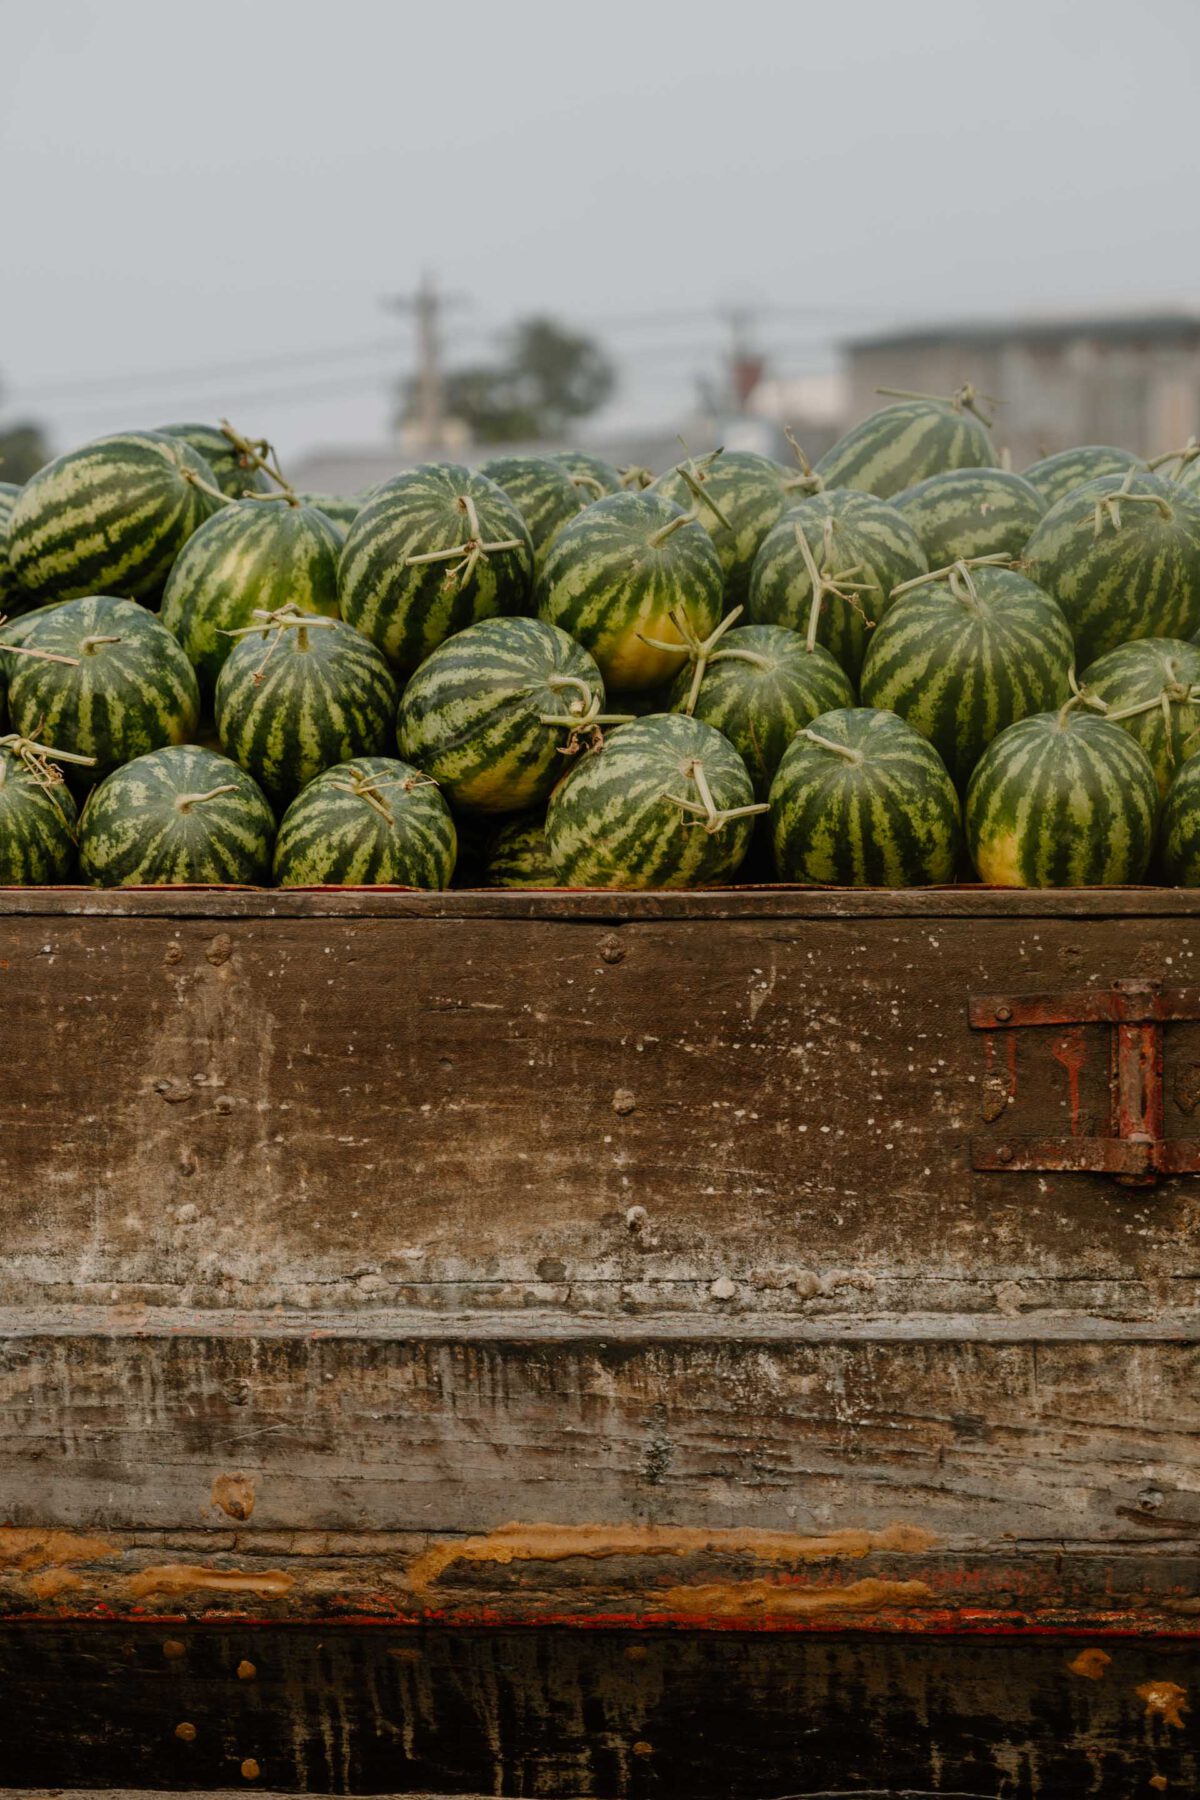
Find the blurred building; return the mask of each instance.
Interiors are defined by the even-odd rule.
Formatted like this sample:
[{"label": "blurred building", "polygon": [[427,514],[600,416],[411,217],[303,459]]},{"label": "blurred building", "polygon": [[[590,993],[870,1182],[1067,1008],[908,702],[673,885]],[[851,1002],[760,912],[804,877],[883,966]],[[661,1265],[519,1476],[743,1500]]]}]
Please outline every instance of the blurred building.
[{"label": "blurred building", "polygon": [[1200,315],[1162,312],[1134,315],[938,325],[851,340],[842,346],[847,365],[847,427],[878,408],[881,386],[947,396],[969,380],[980,394],[995,398],[994,433],[997,445],[1009,450],[1017,470],[1043,455],[1077,444],[1108,443],[1148,456],[1178,448],[1194,432],[1200,435]]}]

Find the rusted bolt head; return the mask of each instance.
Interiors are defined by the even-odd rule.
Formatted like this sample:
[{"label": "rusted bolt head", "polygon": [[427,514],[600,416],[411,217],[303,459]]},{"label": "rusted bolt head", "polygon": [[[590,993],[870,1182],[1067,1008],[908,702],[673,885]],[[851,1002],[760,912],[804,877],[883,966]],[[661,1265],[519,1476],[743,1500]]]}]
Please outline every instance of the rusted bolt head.
[{"label": "rusted bolt head", "polygon": [[249,1781],[258,1779],[261,1772],[260,1765],[254,1757],[248,1757],[241,1762],[240,1772],[244,1779]]},{"label": "rusted bolt head", "polygon": [[238,1679],[245,1681],[254,1680],[257,1674],[256,1665],[247,1659],[239,1661],[236,1672]]},{"label": "rusted bolt head", "polygon": [[1164,1495],[1161,1489],[1150,1485],[1137,1494],[1137,1503],[1140,1510],[1150,1513],[1158,1511],[1164,1503]]},{"label": "rusted bolt head", "polygon": [[177,1739],[189,1743],[195,1741],[197,1734],[197,1728],[192,1722],[184,1720],[176,1725],[174,1733]]},{"label": "rusted bolt head", "polygon": [[163,1642],[162,1649],[164,1657],[170,1660],[182,1657],[185,1653],[185,1644],[178,1639],[170,1638]]},{"label": "rusted bolt head", "polygon": [[625,1116],[633,1112],[636,1106],[636,1100],[632,1090],[621,1088],[614,1092],[612,1104],[613,1110],[619,1115]]},{"label": "rusted bolt head", "polygon": [[625,950],[616,935],[610,934],[601,940],[600,949],[601,958],[608,964],[617,964],[625,957]]},{"label": "rusted bolt head", "polygon": [[1005,1164],[1012,1162],[1014,1151],[1008,1145],[1001,1145],[997,1151],[997,1160]]},{"label": "rusted bolt head", "polygon": [[1002,1005],[996,1008],[996,1018],[1005,1023],[1012,1018],[1012,1010],[1010,1006],[1006,1005]]}]

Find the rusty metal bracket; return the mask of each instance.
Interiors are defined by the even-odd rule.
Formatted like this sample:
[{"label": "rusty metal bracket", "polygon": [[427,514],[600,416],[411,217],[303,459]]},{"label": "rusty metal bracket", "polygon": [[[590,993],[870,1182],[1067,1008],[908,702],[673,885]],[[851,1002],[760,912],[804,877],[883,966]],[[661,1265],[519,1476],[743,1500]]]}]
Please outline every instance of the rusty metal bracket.
[{"label": "rusty metal bracket", "polygon": [[1058,994],[972,996],[969,1001],[969,1025],[983,1031],[1104,1023],[1111,1028],[1110,1057],[1111,1132],[1106,1136],[1037,1139],[1014,1137],[1001,1142],[972,1140],[972,1166],[979,1170],[1044,1171],[1083,1171],[1113,1175],[1124,1185],[1150,1186],[1162,1175],[1200,1173],[1200,1139],[1164,1139],[1163,1024],[1175,1021],[1200,1020],[1200,987],[1162,991],[1158,982],[1117,981],[1108,989],[1090,989]]}]

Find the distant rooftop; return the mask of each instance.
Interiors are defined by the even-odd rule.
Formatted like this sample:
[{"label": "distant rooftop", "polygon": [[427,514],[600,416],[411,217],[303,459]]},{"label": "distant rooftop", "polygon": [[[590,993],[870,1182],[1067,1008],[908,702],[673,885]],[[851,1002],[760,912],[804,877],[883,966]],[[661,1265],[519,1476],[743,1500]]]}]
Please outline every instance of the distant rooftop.
[{"label": "distant rooftop", "polygon": [[957,321],[847,339],[841,347],[850,352],[918,349],[949,343],[991,348],[1016,340],[1026,343],[1056,344],[1082,338],[1112,342],[1185,340],[1200,337],[1200,313],[1180,311],[1088,315],[981,321]]}]

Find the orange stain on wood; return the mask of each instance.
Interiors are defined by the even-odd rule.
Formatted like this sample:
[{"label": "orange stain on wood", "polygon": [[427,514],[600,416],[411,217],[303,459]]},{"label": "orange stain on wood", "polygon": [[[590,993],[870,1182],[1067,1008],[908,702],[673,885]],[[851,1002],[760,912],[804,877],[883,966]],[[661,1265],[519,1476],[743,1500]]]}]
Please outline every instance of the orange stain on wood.
[{"label": "orange stain on wood", "polygon": [[1094,1681],[1101,1680],[1112,1660],[1110,1655],[1097,1647],[1089,1647],[1080,1651],[1076,1657],[1067,1664],[1069,1671],[1081,1677]]},{"label": "orange stain on wood", "polygon": [[218,1474],[213,1481],[211,1491],[212,1504],[233,1519],[240,1521],[249,1520],[254,1510],[256,1497],[254,1479],[241,1473],[229,1474]]},{"label": "orange stain on wood", "polygon": [[847,1528],[817,1536],[749,1529],[688,1527],[524,1524],[511,1522],[482,1535],[440,1543],[416,1558],[406,1571],[405,1582],[411,1590],[424,1591],[456,1562],[487,1563],[505,1566],[515,1562],[648,1557],[681,1557],[704,1554],[746,1555],[760,1561],[786,1564],[838,1558],[860,1559],[878,1550],[912,1554],[928,1550],[937,1542],[933,1534],[920,1527],[895,1524],[876,1531]]},{"label": "orange stain on wood", "polygon": [[83,1585],[80,1576],[72,1570],[64,1568],[52,1568],[36,1572],[29,1577],[29,1588],[36,1597],[43,1600],[51,1599],[64,1592],[80,1589]]},{"label": "orange stain on wood", "polygon": [[1182,1714],[1189,1709],[1186,1689],[1173,1681],[1161,1680],[1143,1683],[1135,1689],[1137,1696],[1144,1701],[1147,1718],[1161,1717],[1167,1725],[1180,1729],[1186,1729]]},{"label": "orange stain on wood", "polygon": [[244,1593],[267,1597],[279,1597],[288,1593],[295,1583],[295,1577],[281,1570],[253,1572],[215,1570],[183,1564],[168,1564],[148,1567],[128,1577],[129,1592],[135,1599],[156,1594],[181,1595],[206,1592],[236,1594]]},{"label": "orange stain on wood", "polygon": [[1073,1136],[1079,1136],[1081,1112],[1080,1087],[1080,1075],[1086,1061],[1086,1046],[1083,1027],[1077,1026],[1068,1030],[1055,1040],[1053,1047],[1053,1056],[1066,1071],[1068,1076],[1071,1131]]},{"label": "orange stain on wood", "polygon": [[0,1566],[30,1571],[98,1561],[121,1556],[120,1548],[103,1538],[63,1530],[4,1527],[0,1529]]},{"label": "orange stain on wood", "polygon": [[763,1579],[672,1588],[661,1595],[663,1608],[672,1613],[705,1617],[788,1618],[824,1613],[858,1612],[880,1608],[907,1608],[931,1605],[936,1598],[928,1584],[920,1580],[896,1581],[867,1578],[846,1584],[817,1587],[792,1587]]}]

